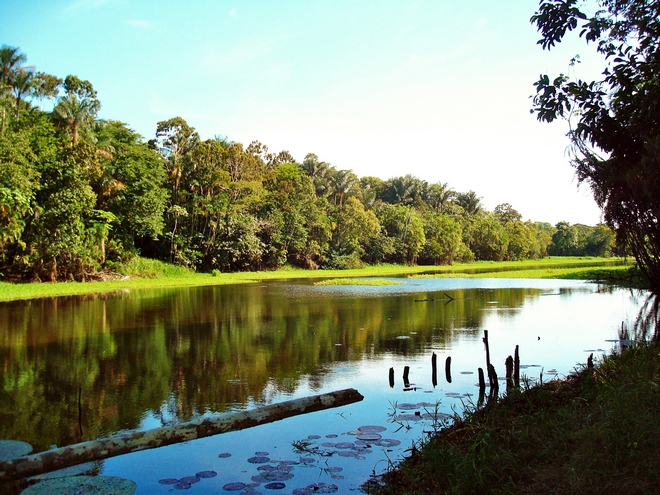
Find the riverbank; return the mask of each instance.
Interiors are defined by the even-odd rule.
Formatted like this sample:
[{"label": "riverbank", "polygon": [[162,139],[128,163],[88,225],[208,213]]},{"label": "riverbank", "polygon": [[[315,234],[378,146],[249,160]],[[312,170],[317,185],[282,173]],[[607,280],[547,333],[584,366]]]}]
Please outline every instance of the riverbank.
[{"label": "riverbank", "polygon": [[506,493],[527,494],[637,494],[660,493],[660,459],[657,455],[660,426],[660,347],[656,344],[638,344],[621,353],[606,357],[592,369],[584,368],[563,380],[554,381],[512,392],[478,410],[469,410],[450,427],[422,441],[409,457],[381,478],[384,485],[373,483],[368,488],[368,493],[377,495]]},{"label": "riverbank", "polygon": [[116,272],[111,275],[108,280],[83,282],[35,283],[16,283],[0,282],[0,302],[62,296],[109,293],[120,291],[156,288],[206,286],[263,282],[271,280],[298,279],[302,278],[315,279],[363,277],[411,276],[454,277],[507,277],[540,278],[570,278],[588,280],[623,280],[628,278],[631,263],[623,259],[580,257],[551,257],[540,260],[531,260],[516,262],[480,262],[447,266],[426,266],[380,265],[350,270],[322,270],[282,269],[274,271],[224,273],[195,273],[184,268],[152,260],[139,258],[128,264],[116,266]]}]

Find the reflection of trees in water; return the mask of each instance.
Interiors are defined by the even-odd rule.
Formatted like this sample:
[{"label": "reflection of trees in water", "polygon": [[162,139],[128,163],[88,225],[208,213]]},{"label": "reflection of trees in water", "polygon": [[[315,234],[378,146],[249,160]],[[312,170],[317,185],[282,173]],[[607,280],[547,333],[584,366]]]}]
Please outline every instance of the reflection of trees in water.
[{"label": "reflection of trees in water", "polygon": [[[302,379],[311,387],[321,389],[329,366],[372,358],[387,353],[409,356],[428,351],[431,345],[451,346],[453,341],[472,334],[479,338],[487,308],[521,308],[526,298],[541,293],[535,289],[451,290],[451,299],[434,292],[393,297],[336,298],[318,295],[300,300],[255,286],[164,291],[143,297],[89,298],[63,298],[8,305],[0,317],[0,370],[0,437],[21,438],[40,448],[92,439],[114,431],[138,427],[146,411],[164,424],[187,420],[198,414],[270,401],[275,393],[295,391]],[[82,388],[83,438],[78,434],[78,388]]]},{"label": "reflection of trees in water", "polygon": [[658,331],[658,320],[660,316],[660,296],[654,293],[641,292],[636,296],[644,299],[637,316],[631,328],[632,335],[629,335],[629,329],[623,326],[622,327],[620,338],[624,340],[633,340],[652,341],[657,342],[660,338]]}]

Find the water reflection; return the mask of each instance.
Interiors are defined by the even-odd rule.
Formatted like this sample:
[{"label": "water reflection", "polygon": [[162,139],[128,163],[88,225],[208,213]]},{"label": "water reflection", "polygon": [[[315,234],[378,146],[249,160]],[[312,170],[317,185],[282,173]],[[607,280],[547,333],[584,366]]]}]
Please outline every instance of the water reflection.
[{"label": "water reflection", "polygon": [[[201,414],[251,407],[296,393],[301,388],[319,393],[343,368],[352,379],[368,371],[356,368],[366,361],[383,370],[384,382],[387,386],[388,359],[406,360],[430,353],[429,349],[456,349],[461,341],[478,345],[485,325],[495,330],[522,316],[523,307],[540,308],[546,298],[553,311],[568,311],[577,293],[592,296],[598,288],[581,282],[553,281],[424,279],[408,281],[404,286],[378,287],[315,287],[308,284],[280,283],[144,291],[93,297],[69,297],[0,304],[0,355],[2,387],[0,391],[0,438],[18,439],[31,443],[37,451],[109,435],[118,431],[184,421]],[[540,332],[538,322],[530,325],[534,340]],[[82,412],[78,408],[78,393],[82,394]],[[652,314],[657,321],[657,300]],[[498,349],[496,341],[493,352],[512,352]]]}]

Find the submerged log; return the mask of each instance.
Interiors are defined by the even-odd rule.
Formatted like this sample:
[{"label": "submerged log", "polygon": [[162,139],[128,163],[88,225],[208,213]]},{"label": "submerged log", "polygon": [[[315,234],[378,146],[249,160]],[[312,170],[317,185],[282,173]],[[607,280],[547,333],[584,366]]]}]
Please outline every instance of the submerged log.
[{"label": "submerged log", "polygon": [[268,423],[294,416],[354,403],[363,400],[363,396],[355,389],[346,389],[328,393],[286,401],[261,407],[251,410],[197,419],[186,423],[143,431],[132,432],[113,437],[86,442],[0,462],[0,481],[9,481],[33,476],[87,462],[100,460],[128,453],[170,445]]}]

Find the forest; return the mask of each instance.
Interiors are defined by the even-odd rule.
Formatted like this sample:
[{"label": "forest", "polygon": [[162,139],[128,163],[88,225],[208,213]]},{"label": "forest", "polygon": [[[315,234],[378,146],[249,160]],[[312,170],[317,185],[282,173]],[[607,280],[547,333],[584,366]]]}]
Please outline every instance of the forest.
[{"label": "forest", "polygon": [[541,258],[549,255],[602,256],[620,254],[614,233],[608,226],[527,221],[507,202],[487,211],[476,191],[458,192],[446,183],[430,183],[410,175],[383,179],[371,176],[362,177],[332,165],[310,152],[298,163],[288,151],[272,152],[258,140],[245,145],[220,136],[204,140],[181,116],[157,123],[153,138],[147,140],[121,121],[98,119],[101,103],[92,83],[71,74],[63,78],[38,71],[18,48],[4,45],[0,49],[0,279],[15,281],[91,280],[136,256],[160,259],[201,271],[273,270],[287,265],[305,268],[353,268],[369,264],[387,263],[440,265],[479,260],[519,260]]}]

